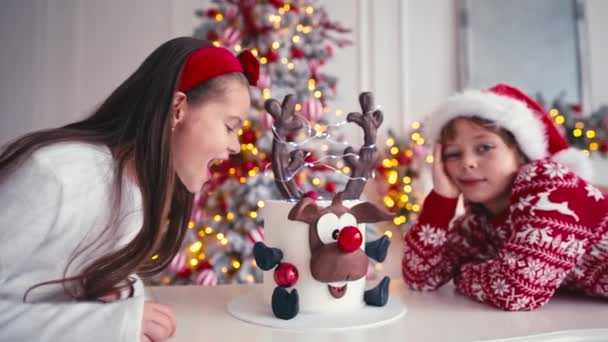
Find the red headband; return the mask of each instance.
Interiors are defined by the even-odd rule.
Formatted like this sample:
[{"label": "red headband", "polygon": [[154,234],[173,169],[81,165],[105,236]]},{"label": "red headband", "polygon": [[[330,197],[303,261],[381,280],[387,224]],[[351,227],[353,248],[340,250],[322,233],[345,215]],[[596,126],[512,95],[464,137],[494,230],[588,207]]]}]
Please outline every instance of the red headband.
[{"label": "red headband", "polygon": [[185,92],[202,82],[220,75],[233,72],[243,72],[251,85],[255,86],[259,77],[259,62],[255,56],[249,50],[245,50],[236,57],[226,48],[210,46],[192,52],[186,61],[183,68],[179,84],[178,91]]}]

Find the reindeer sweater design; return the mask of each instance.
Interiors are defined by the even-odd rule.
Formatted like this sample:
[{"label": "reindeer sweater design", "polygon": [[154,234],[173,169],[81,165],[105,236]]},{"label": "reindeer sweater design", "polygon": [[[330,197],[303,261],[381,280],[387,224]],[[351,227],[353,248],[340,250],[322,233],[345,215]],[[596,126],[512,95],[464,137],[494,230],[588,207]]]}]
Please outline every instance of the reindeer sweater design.
[{"label": "reindeer sweater design", "polygon": [[405,235],[402,271],[405,281],[415,290],[434,290],[453,278],[458,291],[476,300],[507,310],[532,310],[546,304],[558,288],[563,288],[593,296],[608,297],[608,199],[600,191],[559,164],[547,159],[535,161],[523,166],[514,182],[508,212],[492,218],[472,206],[461,216],[450,222],[454,216],[457,200],[443,197],[433,192],[426,199],[418,223]]}]

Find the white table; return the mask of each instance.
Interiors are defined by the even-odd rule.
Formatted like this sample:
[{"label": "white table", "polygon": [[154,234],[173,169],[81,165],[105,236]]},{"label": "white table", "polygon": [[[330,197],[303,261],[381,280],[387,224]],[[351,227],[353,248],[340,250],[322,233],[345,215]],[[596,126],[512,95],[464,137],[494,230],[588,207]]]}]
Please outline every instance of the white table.
[{"label": "white table", "polygon": [[177,334],[173,341],[310,341],[318,342],[327,341],[400,341],[527,341],[608,341],[608,300],[566,295],[558,295],[542,308],[531,312],[506,312],[475,302],[456,293],[450,284],[435,292],[418,292],[409,290],[399,278],[393,278],[391,286],[391,297],[399,298],[406,305],[407,313],[402,318],[389,324],[372,328],[303,333],[286,331],[249,324],[232,317],[226,310],[226,304],[243,293],[260,290],[261,285],[227,285],[215,287],[180,286],[147,288],[149,296],[161,302],[172,305],[176,311],[178,325]]}]

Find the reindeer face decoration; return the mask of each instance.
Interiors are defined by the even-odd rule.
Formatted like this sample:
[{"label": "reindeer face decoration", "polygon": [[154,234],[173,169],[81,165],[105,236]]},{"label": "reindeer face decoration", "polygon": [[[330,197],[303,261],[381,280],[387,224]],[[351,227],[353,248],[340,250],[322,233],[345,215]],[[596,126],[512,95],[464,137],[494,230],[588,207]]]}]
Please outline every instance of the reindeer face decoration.
[{"label": "reindeer face decoration", "polygon": [[[363,113],[350,113],[346,119],[362,127],[365,133],[364,144],[356,155],[352,147],[345,148],[345,161],[353,171],[344,191],[335,195],[331,202],[319,202],[304,196],[293,180],[293,174],[304,165],[304,153],[298,149],[291,152],[287,151],[286,136],[302,127],[302,123],[294,117],[295,97],[287,96],[281,106],[274,100],[266,101],[266,109],[274,117],[273,166],[276,184],[285,198],[292,201],[268,201],[264,211],[267,242],[275,247],[269,247],[263,241],[254,244],[254,255],[257,265],[265,271],[275,268],[274,279],[277,286],[272,289],[271,306],[275,316],[282,319],[292,319],[299,311],[316,312],[323,309],[331,311],[351,310],[364,305],[384,306],[388,299],[389,278],[385,277],[375,288],[365,291],[365,278],[370,257],[382,263],[386,256],[389,244],[387,236],[371,242],[365,242],[365,223],[373,223],[390,219],[391,215],[383,211],[371,203],[358,201],[366,180],[370,178],[376,159],[375,134],[382,121],[382,112],[373,109],[373,99],[371,93],[362,93],[359,98]],[[271,289],[265,282],[265,289]]]},{"label": "reindeer face decoration", "polygon": [[361,279],[367,274],[368,258],[363,247],[363,232],[359,229],[359,225],[365,223],[372,223],[389,219],[391,217],[368,202],[359,203],[350,209],[342,205],[341,194],[333,198],[332,205],[326,208],[320,207],[311,198],[304,198],[296,204],[290,212],[288,217],[290,220],[303,222],[309,225],[310,270],[313,278],[320,282],[328,284],[328,290],[332,297],[340,298],[346,293],[348,282]]}]

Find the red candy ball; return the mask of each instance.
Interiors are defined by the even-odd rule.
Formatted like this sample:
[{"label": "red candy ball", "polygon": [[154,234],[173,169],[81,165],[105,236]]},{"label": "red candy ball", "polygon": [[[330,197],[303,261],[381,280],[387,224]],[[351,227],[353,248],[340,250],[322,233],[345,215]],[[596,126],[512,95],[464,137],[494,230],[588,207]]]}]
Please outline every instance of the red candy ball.
[{"label": "red candy ball", "polygon": [[360,231],[357,227],[351,226],[347,226],[340,230],[337,241],[339,248],[343,251],[347,253],[353,252],[361,247],[362,241],[363,240],[362,235]]},{"label": "red candy ball", "polygon": [[280,286],[286,287],[290,287],[294,285],[298,280],[298,271],[296,267],[290,263],[280,263],[275,269],[274,275],[274,279],[276,283]]}]

